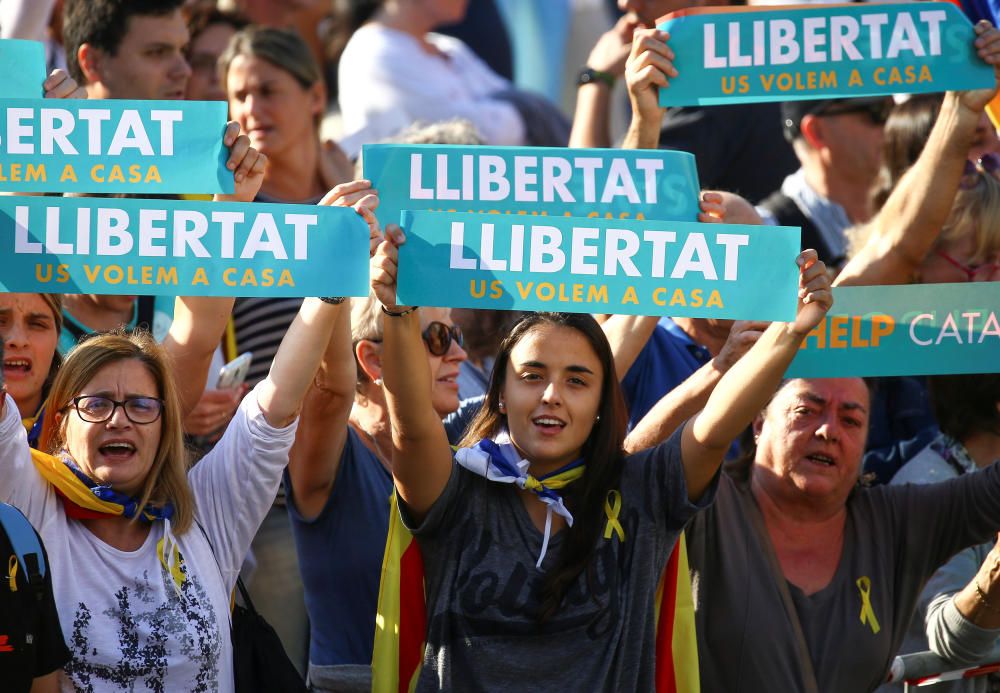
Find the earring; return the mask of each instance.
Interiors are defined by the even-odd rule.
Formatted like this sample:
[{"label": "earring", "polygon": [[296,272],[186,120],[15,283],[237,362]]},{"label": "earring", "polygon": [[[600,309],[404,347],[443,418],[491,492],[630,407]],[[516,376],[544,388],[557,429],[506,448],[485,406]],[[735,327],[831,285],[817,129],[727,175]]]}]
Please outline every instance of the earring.
[{"label": "earring", "polygon": [[498,404],[498,408],[500,412],[504,412],[505,410],[505,404],[503,401],[499,401]]},{"label": "earring", "polygon": [[374,384],[378,387],[382,387],[383,383],[383,379],[379,377],[374,379]]},{"label": "earring", "polygon": [[595,418],[595,423],[599,423],[601,418],[600,414],[597,414]]}]

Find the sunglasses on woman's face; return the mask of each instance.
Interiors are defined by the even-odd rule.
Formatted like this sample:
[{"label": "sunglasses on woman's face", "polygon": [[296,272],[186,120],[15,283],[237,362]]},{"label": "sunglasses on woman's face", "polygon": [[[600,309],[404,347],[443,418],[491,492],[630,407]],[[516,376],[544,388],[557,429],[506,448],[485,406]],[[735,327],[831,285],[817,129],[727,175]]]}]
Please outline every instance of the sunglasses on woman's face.
[{"label": "sunglasses on woman's face", "polygon": [[935,254],[965,274],[969,282],[976,281],[978,277],[989,277],[1000,267],[1000,263],[994,262],[973,265],[962,262],[941,250],[936,250]]},{"label": "sunglasses on woman's face", "polygon": [[457,343],[461,348],[464,344],[464,339],[461,329],[456,325],[449,326],[444,323],[437,321],[433,321],[428,324],[426,328],[422,331],[421,335],[429,352],[433,355],[438,357],[446,355],[451,347],[453,341]]}]

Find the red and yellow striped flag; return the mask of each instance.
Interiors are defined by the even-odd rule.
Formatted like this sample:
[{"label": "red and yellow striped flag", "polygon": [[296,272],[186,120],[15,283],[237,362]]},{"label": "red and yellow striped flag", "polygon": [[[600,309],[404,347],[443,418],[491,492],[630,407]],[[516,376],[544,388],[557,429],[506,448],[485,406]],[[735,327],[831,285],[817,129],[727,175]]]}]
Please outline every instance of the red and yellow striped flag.
[{"label": "red and yellow striped flag", "polygon": [[[390,519],[381,575],[372,665],[373,673],[372,693],[410,693],[414,692],[422,661],[427,624],[423,562],[418,543],[400,521],[395,493],[390,502]],[[682,533],[672,552],[656,591],[656,693],[700,693],[697,647],[694,623],[694,609],[689,576],[685,539]]]}]

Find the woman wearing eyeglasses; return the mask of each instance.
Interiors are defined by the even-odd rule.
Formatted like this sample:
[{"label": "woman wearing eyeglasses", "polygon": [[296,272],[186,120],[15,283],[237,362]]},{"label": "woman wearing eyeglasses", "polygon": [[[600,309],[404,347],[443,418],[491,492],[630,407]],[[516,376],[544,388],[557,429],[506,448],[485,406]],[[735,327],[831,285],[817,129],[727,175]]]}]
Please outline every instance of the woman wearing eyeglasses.
[{"label": "woman wearing eyeglasses", "polygon": [[63,670],[63,689],[229,691],[233,688],[228,599],[251,538],[270,505],[294,436],[296,413],[341,308],[309,298],[287,334],[268,377],[243,402],[218,446],[190,471],[183,443],[178,390],[168,355],[147,333],[98,335],[77,347],[62,366],[51,389],[40,445],[48,454],[29,452],[13,399],[0,403],[0,461],[0,497],[23,510],[40,531],[48,548],[62,626],[73,657]]},{"label": "woman wearing eyeglasses", "polygon": [[[190,470],[183,443],[181,385],[168,352],[146,333],[98,335],[80,345],[66,358],[51,387],[39,444],[41,452],[29,450],[15,403],[10,397],[0,398],[0,499],[21,509],[38,529],[48,549],[61,624],[72,654],[60,681],[63,690],[233,691],[233,670],[229,623],[230,595],[251,540],[272,502],[294,438],[296,417],[339,316],[347,312],[342,298],[306,300],[285,334],[267,377],[244,399],[217,446]],[[335,189],[324,203],[337,204],[350,200],[377,236],[376,196],[361,184]],[[205,381],[208,364],[200,372],[184,371],[184,386]],[[207,320],[181,320],[194,328]]]},{"label": "woman wearing eyeglasses", "polygon": [[[284,482],[310,621],[309,683],[315,691],[367,691],[371,689],[371,665],[381,565],[389,526],[391,432],[382,381],[384,315],[374,297],[355,301],[350,315],[345,312],[337,324],[312,388],[307,394]],[[477,409],[480,401],[474,399],[459,412],[458,377],[460,364],[467,358],[459,328],[453,324],[448,308],[423,310],[420,326],[421,341],[412,356],[424,362],[432,374],[428,405],[438,420],[447,417],[451,438],[456,442],[471,411]]]}]

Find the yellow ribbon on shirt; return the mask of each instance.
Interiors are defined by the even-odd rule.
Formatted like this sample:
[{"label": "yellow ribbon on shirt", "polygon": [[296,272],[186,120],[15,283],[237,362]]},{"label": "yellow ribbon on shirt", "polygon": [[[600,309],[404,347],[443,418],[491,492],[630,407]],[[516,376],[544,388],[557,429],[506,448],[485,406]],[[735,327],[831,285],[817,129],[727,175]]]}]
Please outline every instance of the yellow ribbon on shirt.
[{"label": "yellow ribbon on shirt", "polygon": [[162,565],[170,574],[178,590],[182,587],[185,579],[185,575],[181,568],[183,564],[183,559],[176,544],[172,545],[173,561],[168,560],[164,550],[165,538],[161,538],[158,542],[156,547],[158,557]]},{"label": "yellow ribbon on shirt", "polygon": [[622,503],[621,495],[618,490],[614,489],[609,491],[604,503],[605,512],[608,519],[605,527],[604,536],[605,539],[611,539],[612,534],[617,534],[620,542],[624,542],[625,538],[624,530],[618,519]]},{"label": "yellow ribbon on shirt", "polygon": [[880,631],[880,626],[873,610],[870,597],[871,591],[871,579],[867,576],[861,576],[856,582],[860,595],[862,603],[861,611],[859,616],[861,623],[869,625],[874,635]]},{"label": "yellow ribbon on shirt", "polygon": [[8,574],[9,588],[11,592],[17,592],[17,587],[16,578],[18,567],[18,560],[16,555],[11,555],[9,560],[8,569]]}]

